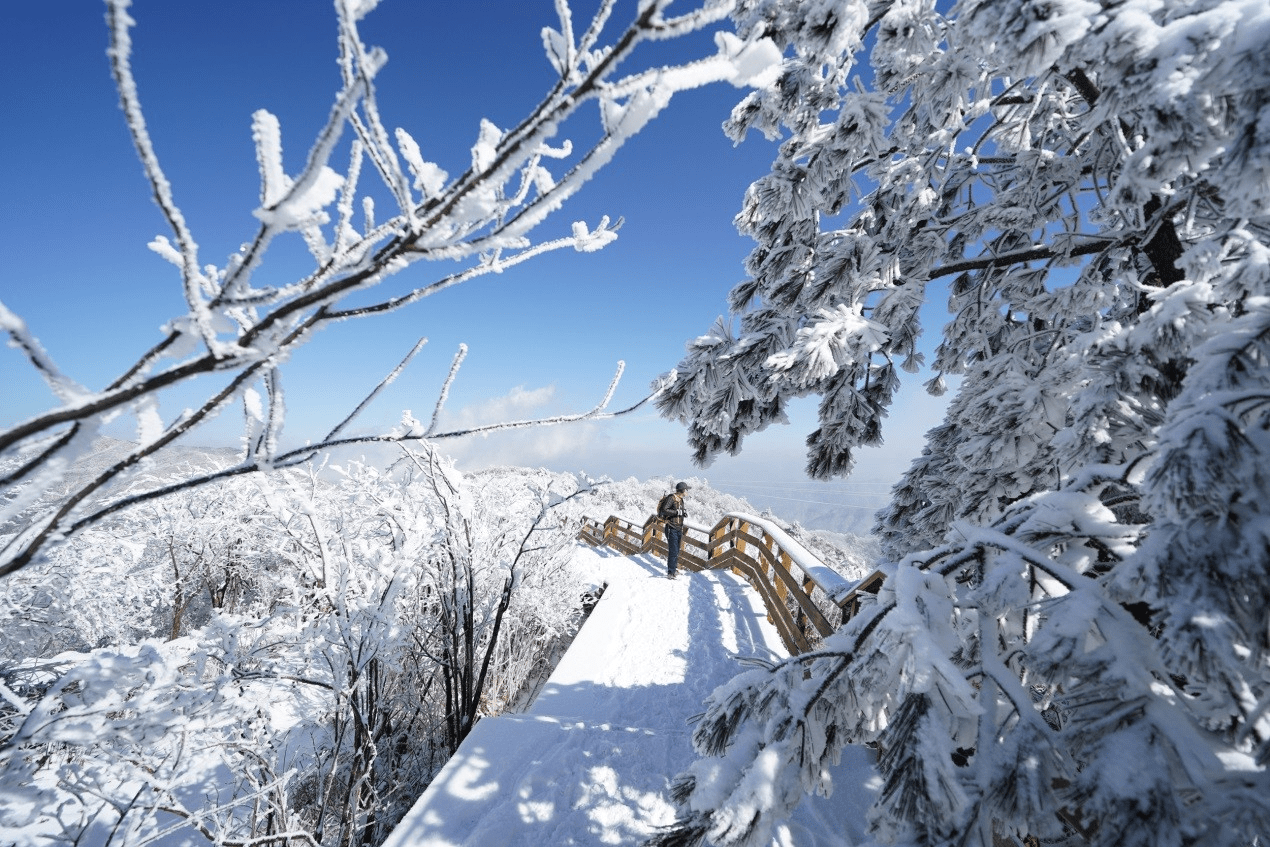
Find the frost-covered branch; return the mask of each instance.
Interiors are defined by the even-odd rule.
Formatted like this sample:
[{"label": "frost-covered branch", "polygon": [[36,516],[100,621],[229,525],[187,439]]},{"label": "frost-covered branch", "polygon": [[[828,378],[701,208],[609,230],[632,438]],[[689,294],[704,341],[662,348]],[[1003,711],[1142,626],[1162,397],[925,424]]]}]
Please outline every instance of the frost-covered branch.
[{"label": "frost-covered branch", "polygon": [[[131,507],[215,482],[261,471],[265,467],[271,470],[292,468],[310,461],[315,454],[338,448],[369,444],[401,444],[426,440],[433,441],[512,430],[588,421],[608,420],[636,411],[656,395],[645,397],[632,406],[612,412],[605,411],[620,380],[625,363],[620,362],[606,394],[592,410],[579,414],[500,422],[443,432],[425,431],[418,421],[407,419],[394,431],[386,434],[346,437],[329,437],[321,441],[268,456],[249,455],[243,463],[211,472],[196,474],[176,482],[121,496],[108,504],[74,519],[66,525],[65,532],[73,534],[105,517]],[[105,470],[86,488],[90,492],[140,460],[130,456]],[[0,567],[0,578],[16,571],[29,561],[29,556]],[[74,507],[85,498],[81,497],[59,509],[58,519],[71,515]],[[460,353],[447,380],[447,389],[454,376],[461,359]],[[443,388],[433,426],[447,392]],[[33,548],[38,550],[38,544],[22,539]]]},{"label": "frost-covered branch", "polygon": [[[1061,810],[1078,808],[1088,817],[1093,799],[1084,790],[1114,793],[1122,789],[1092,762],[1094,737],[1109,730],[1096,706],[1152,702],[1122,715],[1117,738],[1148,732],[1163,749],[1156,763],[1168,770],[1151,778],[1152,803],[1200,789],[1223,770],[1197,722],[1187,715],[1191,696],[1168,686],[1166,667],[1151,659],[1157,647],[1146,629],[1105,592],[1104,582],[1073,573],[1062,560],[1071,556],[1059,542],[1046,557],[1025,543],[1037,522],[1063,514],[1078,517],[1080,493],[1049,494],[1018,506],[996,524],[930,553],[914,555],[892,567],[877,601],[827,640],[818,652],[745,673],[713,693],[693,736],[702,759],[679,780],[688,816],[656,843],[670,845],[697,832],[719,845],[766,844],[773,824],[789,814],[802,792],[829,789],[825,769],[846,743],[876,743],[884,752],[879,769],[888,786],[874,810],[873,831],[886,840],[917,829],[917,843],[936,843],[953,830],[973,831],[972,818],[982,814],[992,830],[1039,836],[1062,831]],[[1119,548],[1122,529],[1110,522],[1102,526],[1102,543]],[[961,668],[979,667],[983,682],[968,687]],[[917,774],[901,763],[914,754],[926,763]],[[1002,798],[1028,798],[1027,804],[1012,806]],[[1031,608],[1035,621],[1022,623]]]},{"label": "frost-covered branch", "polygon": [[[1262,217],[1265,184],[1245,179],[1238,162],[1259,161],[1265,150],[1246,133],[1253,111],[1234,109],[1210,116],[1204,94],[1173,99],[1167,72],[1255,98],[1263,83],[1255,48],[1241,33],[1260,28],[1248,1],[1214,2],[1186,13],[1185,22],[1135,21],[1104,29],[1090,6],[1059,13],[1032,32],[1020,4],[983,1],[944,11],[904,3],[848,4],[824,14],[799,1],[745,4],[734,17],[742,35],[766,35],[801,52],[786,60],[780,80],[743,100],[726,128],[738,142],[750,130],[790,134],[769,174],[752,185],[737,224],[758,242],[746,265],[751,276],[728,299],[741,328],[734,336],[694,345],[677,368],[678,382],[657,401],[663,415],[685,422],[699,462],[740,449],[746,435],[781,420],[790,397],[822,397],[820,428],[809,437],[808,470],[815,478],[848,473],[859,447],[878,443],[899,379],[892,362],[914,371],[923,364],[917,315],[936,279],[953,277],[951,322],[936,355],[934,389],[989,357],[1037,359],[1003,353],[1018,337],[1044,326],[1061,332],[1058,357],[1119,286],[1151,290],[1184,278],[1187,252],[1241,225],[1241,215],[1213,206],[1210,219],[1179,217],[1183,209],[1198,210],[1206,197],[1231,196],[1255,219]],[[885,341],[866,350],[826,350],[844,320],[866,317]],[[1201,32],[1235,49],[1202,50],[1183,71],[1171,49]],[[1009,20],[1025,46],[1002,40],[997,22]],[[867,88],[854,73],[861,62],[872,62],[876,77]],[[796,343],[804,332],[826,339],[816,346]],[[807,360],[812,378],[787,364]],[[1180,127],[1205,126],[1190,137]]]},{"label": "frost-covered branch", "polygon": [[211,313],[205,299],[211,292],[199,266],[197,244],[174,198],[171,185],[160,164],[147,129],[131,67],[132,44],[130,31],[135,22],[128,13],[132,0],[107,0],[107,19],[110,31],[110,47],[107,51],[125,119],[155,201],[175,234],[179,255],[174,261],[181,269],[185,298],[193,323],[198,329],[205,344],[210,348],[214,335]]},{"label": "frost-covered branch", "polygon": [[[556,2],[562,31],[544,39],[544,48],[560,75],[540,102],[510,131],[482,121],[468,168],[452,179],[402,127],[391,133],[380,118],[374,84],[387,56],[362,42],[358,24],[375,4],[336,2],[341,86],[298,174],[284,169],[282,126],[265,110],[254,114],[251,128],[262,183],[253,239],[221,266],[201,265],[194,234],[185,220],[148,130],[133,69],[130,0],[107,0],[111,64],[125,118],[150,188],[173,234],[154,238],[149,247],[179,270],[188,311],[167,323],[165,336],[99,392],[82,389],[60,373],[18,317],[0,310],[0,325],[55,391],[60,404],[0,433],[0,455],[9,459],[1,523],[14,519],[21,529],[1,542],[0,576],[21,569],[51,543],[128,503],[150,500],[171,485],[111,497],[144,463],[233,403],[244,404],[246,470],[295,462],[327,447],[368,440],[339,438],[348,421],[338,424],[323,442],[289,451],[277,442],[286,416],[280,368],[318,329],[335,321],[370,317],[417,304],[426,297],[479,276],[500,272],[549,251],[570,247],[582,253],[600,249],[616,238],[621,221],[603,217],[593,229],[578,221],[564,237],[536,238],[536,231],[680,91],[724,80],[740,87],[758,84],[780,56],[770,40],[718,34],[716,53],[622,76],[618,68],[648,41],[673,39],[713,26],[727,15],[734,3],[705,0],[668,20],[665,0],[639,4],[630,22],[602,42],[616,4],[603,2],[576,44],[572,14],[566,1]],[[125,413],[138,421],[138,444],[130,454],[48,504],[48,498],[108,420]],[[254,276],[272,242],[284,236],[299,237],[312,255],[313,268],[291,283],[258,285]],[[381,285],[422,260],[454,262],[456,269],[430,281],[410,280],[390,295],[349,306],[347,298]],[[222,381],[202,402],[170,422],[159,418],[156,397],[199,378]],[[584,148],[553,140],[562,126],[590,102],[599,105],[601,128],[598,140]],[[354,211],[364,170],[379,179],[397,205],[376,217],[370,197],[363,198],[364,227],[354,227]],[[614,385],[592,412],[500,425],[511,428],[604,418]],[[497,429],[498,424],[457,433],[433,433],[436,439]],[[378,436],[389,442],[423,434],[403,432]]]}]

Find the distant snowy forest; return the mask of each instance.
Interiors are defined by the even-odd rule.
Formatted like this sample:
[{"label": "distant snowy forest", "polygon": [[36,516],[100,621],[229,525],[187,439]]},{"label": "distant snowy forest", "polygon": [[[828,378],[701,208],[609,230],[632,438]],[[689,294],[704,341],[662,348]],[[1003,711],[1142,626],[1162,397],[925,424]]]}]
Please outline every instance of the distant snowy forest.
[{"label": "distant snowy forest", "polygon": [[[951,314],[934,347],[928,391],[957,393],[879,521],[876,551],[849,541],[840,561],[887,574],[877,598],[811,653],[747,671],[713,693],[692,738],[701,758],[674,783],[681,819],[656,839],[664,847],[762,847],[806,792],[832,793],[829,767],[848,743],[876,749],[881,789],[866,823],[878,843],[927,847],[1265,845],[1270,839],[1270,46],[1270,6],[1263,0],[739,0],[607,2],[580,28],[564,0],[541,42],[560,79],[515,128],[482,124],[469,169],[453,178],[427,159],[410,132],[381,125],[372,82],[385,57],[357,33],[376,0],[336,0],[342,85],[301,174],[283,171],[278,119],[258,111],[253,128],[262,182],[255,237],[222,265],[204,264],[149,138],[131,69],[128,0],[107,0],[111,66],[141,164],[171,231],[150,246],[178,270],[188,310],[111,385],[92,391],[64,374],[19,317],[0,305],[0,328],[57,397],[52,409],[0,432],[0,840],[34,844],[144,844],[179,831],[215,844],[375,844],[480,715],[519,704],[576,626],[595,588],[561,566],[581,509],[642,519],[669,481],[609,485],[524,469],[458,476],[438,452],[445,384],[430,423],[406,413],[393,431],[355,439],[345,431],[378,387],[317,445],[283,445],[281,367],[322,325],[404,309],[445,288],[557,249],[600,250],[616,236],[612,221],[573,224],[569,237],[536,241],[535,229],[683,89],[722,81],[750,89],[724,127],[739,142],[751,129],[782,142],[770,173],[751,186],[736,225],[756,242],[728,310],[645,399],[685,425],[699,461],[742,449],[749,434],[783,422],[790,398],[819,396],[819,427],[807,437],[811,477],[849,474],[857,448],[879,442],[900,377],[926,366],[922,307],[946,296]],[[229,459],[179,449],[206,420],[234,404],[244,413],[243,448]],[[643,44],[715,28],[715,52],[666,67],[620,66]],[[260,285],[253,275],[275,237],[302,238],[314,268],[288,285]],[[198,406],[164,421],[153,398],[198,376],[221,381]],[[593,103],[600,139],[582,149],[553,138],[563,121]],[[421,259],[454,261],[450,275],[390,292],[378,287]],[[371,441],[399,451],[389,466],[365,464],[327,452]],[[122,415],[136,422],[137,440],[101,450],[101,426]],[[608,417],[612,385],[592,411],[514,427]],[[728,501],[707,494],[700,521]]]}]

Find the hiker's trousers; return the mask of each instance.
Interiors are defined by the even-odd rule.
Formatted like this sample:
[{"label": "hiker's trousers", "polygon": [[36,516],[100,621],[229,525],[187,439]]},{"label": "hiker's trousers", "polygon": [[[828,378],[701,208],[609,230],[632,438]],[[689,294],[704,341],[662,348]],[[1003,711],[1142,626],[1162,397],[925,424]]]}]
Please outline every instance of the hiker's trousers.
[{"label": "hiker's trousers", "polygon": [[679,556],[682,539],[682,528],[667,523],[665,526],[665,532],[668,550],[667,557],[667,570],[668,574],[672,575],[677,573],[677,564]]}]

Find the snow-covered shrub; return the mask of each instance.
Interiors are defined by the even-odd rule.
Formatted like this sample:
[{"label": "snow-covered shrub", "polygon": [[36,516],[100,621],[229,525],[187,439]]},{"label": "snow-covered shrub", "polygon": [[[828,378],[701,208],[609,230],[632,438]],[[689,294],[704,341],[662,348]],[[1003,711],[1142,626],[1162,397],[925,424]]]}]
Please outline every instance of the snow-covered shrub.
[{"label": "snow-covered shrub", "polygon": [[[352,461],[323,469],[238,477],[123,509],[54,550],[45,596],[57,599],[31,616],[11,591],[10,620],[25,621],[26,640],[7,635],[0,661],[0,831],[17,843],[63,843],[114,829],[118,843],[138,843],[168,829],[229,840],[285,834],[324,843],[379,843],[480,716],[511,708],[558,641],[572,637],[589,583],[565,565],[577,529],[560,515],[587,486],[570,475],[527,471],[484,473],[467,480],[432,451],[410,450],[389,469]],[[49,656],[44,646],[74,642],[83,652]],[[242,573],[234,602],[228,602],[228,572]],[[32,566],[10,585],[45,573]],[[130,540],[124,551],[110,542],[119,534]]]}]

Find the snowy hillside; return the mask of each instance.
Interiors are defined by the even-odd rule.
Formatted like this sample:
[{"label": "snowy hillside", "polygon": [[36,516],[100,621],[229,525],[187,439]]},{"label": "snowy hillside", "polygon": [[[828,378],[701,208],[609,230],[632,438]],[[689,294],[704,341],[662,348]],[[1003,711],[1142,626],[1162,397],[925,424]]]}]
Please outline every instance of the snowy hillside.
[{"label": "snowy hillside", "polygon": [[[381,841],[481,717],[516,711],[526,705],[578,630],[598,584],[595,573],[572,566],[580,520],[617,514],[642,524],[674,480],[588,482],[567,474],[507,467],[462,476],[442,457],[420,446],[385,468],[338,456],[312,469],[240,475],[125,508],[84,529],[0,586],[0,843],[23,845],[181,843],[262,836],[278,827],[371,844]],[[866,540],[793,527],[788,531],[850,579],[861,575],[877,550]],[[138,470],[150,486],[233,464],[231,451],[190,450]],[[694,480],[688,506],[694,523],[712,524],[728,512],[757,512],[750,504]],[[86,476],[127,453],[128,445],[104,440],[73,473]],[[273,824],[247,813],[262,803]]]}]

